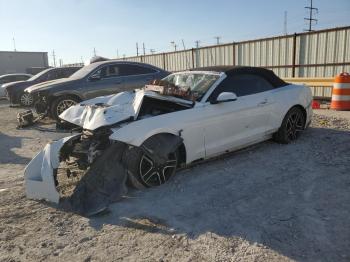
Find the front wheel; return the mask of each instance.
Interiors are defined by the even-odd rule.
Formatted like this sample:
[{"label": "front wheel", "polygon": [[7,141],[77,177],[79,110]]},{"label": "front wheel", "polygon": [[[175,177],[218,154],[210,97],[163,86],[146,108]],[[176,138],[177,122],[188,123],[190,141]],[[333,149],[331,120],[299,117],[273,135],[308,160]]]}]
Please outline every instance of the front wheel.
[{"label": "front wheel", "polygon": [[24,106],[28,107],[33,105],[34,101],[33,96],[29,93],[25,93],[25,92],[20,95],[20,103],[23,107]]},{"label": "front wheel", "polygon": [[129,183],[136,188],[152,187],[161,185],[168,181],[171,177],[175,174],[178,163],[178,156],[177,151],[169,153],[166,158],[161,161],[158,159],[154,159],[142,150],[135,148],[128,151],[127,164],[126,163],[129,180]]},{"label": "front wheel", "polygon": [[303,131],[305,127],[305,120],[306,122],[305,116],[301,108],[297,107],[292,107],[287,113],[285,117],[282,122],[281,126],[278,131],[274,134],[274,140],[279,143],[286,144],[287,144],[298,138],[302,130]]},{"label": "front wheel", "polygon": [[51,117],[56,120],[59,120],[59,115],[62,113],[67,109],[72,106],[76,105],[79,101],[76,97],[70,96],[61,96],[54,100],[50,109]]}]

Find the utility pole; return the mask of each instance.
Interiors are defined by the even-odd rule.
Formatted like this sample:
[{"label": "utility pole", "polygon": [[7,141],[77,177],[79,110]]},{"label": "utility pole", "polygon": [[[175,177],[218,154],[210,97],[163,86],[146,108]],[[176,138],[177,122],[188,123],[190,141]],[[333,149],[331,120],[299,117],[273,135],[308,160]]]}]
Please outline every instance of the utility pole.
[{"label": "utility pole", "polygon": [[304,20],[308,21],[309,25],[308,29],[304,29],[304,31],[309,31],[307,32],[315,31],[312,28],[313,23],[314,21],[316,25],[317,23],[318,19],[313,18],[314,12],[315,10],[317,14],[318,12],[318,8],[313,7],[313,0],[310,0],[310,6],[304,7],[309,10],[309,16],[308,18],[304,18]]},{"label": "utility pole", "polygon": [[15,38],[13,36],[13,41],[14,51],[17,51],[16,48]]},{"label": "utility pole", "polygon": [[137,41],[136,43],[136,53],[138,57],[139,55],[139,49]]},{"label": "utility pole", "polygon": [[96,57],[97,56],[95,46],[93,50],[94,57]]},{"label": "utility pole", "polygon": [[[190,62],[188,56],[184,56],[186,57],[187,68],[190,68]],[[182,40],[183,50],[186,50],[185,44],[183,38]]]},{"label": "utility pole", "polygon": [[84,61],[82,55],[81,58],[81,63],[84,64]]},{"label": "utility pole", "polygon": [[145,52],[146,48],[145,50],[145,44],[143,42],[143,54],[145,57],[146,51]]},{"label": "utility pole", "polygon": [[116,52],[117,54],[117,58],[119,58],[119,50],[117,48]]},{"label": "utility pole", "polygon": [[186,50],[185,44],[183,38],[182,41],[183,49]]},{"label": "utility pole", "polygon": [[198,40],[196,41],[195,42],[197,50],[199,47],[199,45],[200,41]]},{"label": "utility pole", "polygon": [[284,34],[287,35],[288,34],[287,25],[287,11],[284,11]]},{"label": "utility pole", "polygon": [[200,63],[200,54],[199,45],[200,41],[198,40],[196,41],[195,42],[196,46],[195,55],[195,67],[199,67]]},{"label": "utility pole", "polygon": [[221,37],[219,36],[215,36],[217,37],[213,37],[217,40],[216,43],[218,46],[220,43],[220,41]]},{"label": "utility pole", "polygon": [[54,67],[56,67],[56,57],[54,49],[52,52],[53,62]]},{"label": "utility pole", "polygon": [[169,42],[173,45],[174,49],[174,51],[177,51],[177,46],[175,42],[176,41],[173,41]]},{"label": "utility pole", "polygon": [[63,61],[64,60],[60,59],[59,60],[60,67],[64,66],[63,65]]}]

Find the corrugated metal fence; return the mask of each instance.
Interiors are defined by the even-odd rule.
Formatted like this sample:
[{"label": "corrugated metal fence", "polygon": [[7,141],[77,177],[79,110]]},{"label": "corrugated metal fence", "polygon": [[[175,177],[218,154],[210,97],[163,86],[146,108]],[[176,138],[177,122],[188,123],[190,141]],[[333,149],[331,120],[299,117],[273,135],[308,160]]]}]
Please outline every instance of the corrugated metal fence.
[{"label": "corrugated metal fence", "polygon": [[203,47],[196,49],[190,49],[182,51],[164,53],[149,55],[123,58],[123,60],[142,62],[151,64],[169,71],[178,71],[196,67],[219,65],[240,65],[264,67],[272,70],[281,77],[331,77],[341,72],[350,71],[350,26],[346,27],[336,28],[311,32],[252,40],[214,46]]}]

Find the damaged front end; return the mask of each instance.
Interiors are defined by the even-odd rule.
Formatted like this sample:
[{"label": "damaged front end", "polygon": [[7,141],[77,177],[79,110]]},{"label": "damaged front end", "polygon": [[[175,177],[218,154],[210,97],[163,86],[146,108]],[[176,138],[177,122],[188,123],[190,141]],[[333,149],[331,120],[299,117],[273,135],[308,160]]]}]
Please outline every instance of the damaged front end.
[{"label": "damaged front end", "polygon": [[[136,154],[145,154],[154,160],[154,167],[159,168],[153,172],[160,177],[159,172],[162,166],[170,173],[166,157],[182,143],[182,138],[174,135],[167,135],[153,136],[139,144],[130,142],[131,138],[139,139],[146,135],[136,133],[126,137],[130,138],[125,140],[115,137],[116,133],[123,133],[123,128],[133,122],[169,113],[188,109],[193,106],[193,102],[172,97],[162,96],[156,93],[149,91],[140,90],[135,92],[124,92],[116,95],[96,98],[71,107],[60,115],[61,119],[82,128],[82,133],[67,137],[47,145],[28,165],[25,170],[26,193],[28,198],[37,199],[44,199],[58,204],[65,209],[86,215],[96,214],[106,209],[110,203],[119,199],[127,193],[126,181],[129,177],[132,185],[138,188],[138,172],[132,170],[140,165],[130,158]],[[139,186],[150,186],[143,180]],[[166,179],[159,179],[158,185],[164,183]]]},{"label": "damaged front end", "polygon": [[86,215],[90,215],[98,213],[106,209],[109,203],[118,200],[127,192],[126,183],[126,172],[122,162],[122,157],[127,145],[123,143],[109,140],[110,130],[106,128],[102,128],[93,132],[86,130],[79,134],[65,138],[47,145],[29,164],[26,168],[25,172],[26,194],[28,198],[37,199],[45,199],[51,202],[57,203],[62,208],[82,214]]}]

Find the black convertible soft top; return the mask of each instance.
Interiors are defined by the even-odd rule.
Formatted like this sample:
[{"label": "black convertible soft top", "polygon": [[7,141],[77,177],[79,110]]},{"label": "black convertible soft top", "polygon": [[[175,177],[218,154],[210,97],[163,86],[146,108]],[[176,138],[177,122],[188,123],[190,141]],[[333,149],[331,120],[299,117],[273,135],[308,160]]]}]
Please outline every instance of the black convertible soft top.
[{"label": "black convertible soft top", "polygon": [[237,75],[250,74],[257,75],[263,78],[273,85],[275,88],[284,86],[288,85],[288,84],[277,76],[276,76],[274,72],[268,69],[259,67],[239,66],[213,66],[209,67],[202,67],[191,69],[189,70],[192,71],[205,71],[218,72],[222,72],[229,76]]}]

